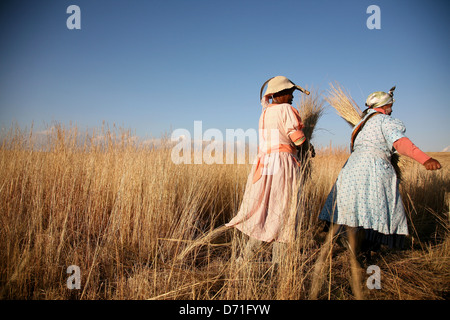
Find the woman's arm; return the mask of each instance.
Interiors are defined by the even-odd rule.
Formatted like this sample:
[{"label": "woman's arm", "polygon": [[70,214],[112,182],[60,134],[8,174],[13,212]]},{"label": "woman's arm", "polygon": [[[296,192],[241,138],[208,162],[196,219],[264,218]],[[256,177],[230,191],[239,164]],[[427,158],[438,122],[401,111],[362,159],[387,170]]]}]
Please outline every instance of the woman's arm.
[{"label": "woman's arm", "polygon": [[427,170],[433,170],[440,169],[441,167],[440,163],[436,160],[427,155],[411,142],[411,140],[406,137],[403,137],[394,142],[393,147],[402,155],[407,156],[415,160],[424,165]]}]

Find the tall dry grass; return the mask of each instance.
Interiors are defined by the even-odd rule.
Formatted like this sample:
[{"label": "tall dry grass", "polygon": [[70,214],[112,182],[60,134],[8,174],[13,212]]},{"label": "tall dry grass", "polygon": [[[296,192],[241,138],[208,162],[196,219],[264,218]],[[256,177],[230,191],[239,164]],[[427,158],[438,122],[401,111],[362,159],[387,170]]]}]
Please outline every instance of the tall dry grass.
[{"label": "tall dry grass", "polygon": [[[269,248],[262,248],[252,260],[239,264],[236,259],[248,239],[241,232],[221,227],[234,216],[240,204],[251,165],[174,165],[170,157],[170,148],[158,148],[138,143],[127,130],[103,128],[93,132],[81,132],[74,127],[55,125],[40,142],[38,133],[13,127],[2,135],[0,154],[0,295],[4,299],[309,299],[315,263],[326,236],[317,217],[328,193],[349,154],[336,150],[317,150],[318,155],[312,161],[311,177],[304,182],[300,198],[294,209],[297,215],[297,234],[286,248],[285,258],[279,265],[272,262]],[[369,290],[361,283],[366,299],[448,299],[449,266],[448,205],[444,200],[450,181],[447,168],[431,174],[412,164],[405,173],[402,193],[410,220],[411,232],[406,251],[382,251],[371,263],[379,265],[382,271],[382,290]],[[338,243],[334,243],[325,263],[323,284],[317,290],[317,299],[355,299],[350,280],[351,274],[347,251]],[[66,271],[69,265],[78,265],[81,270],[81,289],[67,289],[66,282],[69,275]],[[366,281],[367,275],[361,274],[361,281]]]}]

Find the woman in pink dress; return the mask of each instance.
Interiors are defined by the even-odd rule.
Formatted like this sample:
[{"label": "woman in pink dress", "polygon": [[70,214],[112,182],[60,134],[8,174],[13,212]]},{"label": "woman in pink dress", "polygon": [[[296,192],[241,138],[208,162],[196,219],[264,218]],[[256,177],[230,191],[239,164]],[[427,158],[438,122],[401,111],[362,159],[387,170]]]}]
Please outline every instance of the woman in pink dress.
[{"label": "woman in pink dress", "polygon": [[[261,101],[263,108],[259,123],[259,152],[257,162],[253,166],[247,181],[246,188],[240,209],[237,214],[226,226],[234,227],[248,235],[250,239],[241,257],[248,258],[264,242],[286,243],[293,240],[294,233],[296,201],[301,174],[300,161],[298,155],[299,149],[309,150],[309,144],[302,130],[303,126],[299,113],[291,104],[293,99],[293,92],[297,89],[307,94],[310,93],[283,76],[277,76],[266,81],[261,89],[261,93],[267,83],[267,88]],[[274,245],[274,254],[279,251]]]}]

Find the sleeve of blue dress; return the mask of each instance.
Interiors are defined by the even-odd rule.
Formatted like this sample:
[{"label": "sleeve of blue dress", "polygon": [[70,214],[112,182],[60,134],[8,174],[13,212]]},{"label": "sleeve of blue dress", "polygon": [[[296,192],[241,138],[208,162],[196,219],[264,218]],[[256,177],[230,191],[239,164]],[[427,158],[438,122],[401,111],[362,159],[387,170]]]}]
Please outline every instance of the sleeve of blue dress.
[{"label": "sleeve of blue dress", "polygon": [[382,132],[390,150],[392,150],[394,142],[400,139],[401,138],[406,137],[405,132],[406,132],[406,128],[402,121],[398,120],[399,119],[391,118],[390,116],[386,116],[382,123]]}]

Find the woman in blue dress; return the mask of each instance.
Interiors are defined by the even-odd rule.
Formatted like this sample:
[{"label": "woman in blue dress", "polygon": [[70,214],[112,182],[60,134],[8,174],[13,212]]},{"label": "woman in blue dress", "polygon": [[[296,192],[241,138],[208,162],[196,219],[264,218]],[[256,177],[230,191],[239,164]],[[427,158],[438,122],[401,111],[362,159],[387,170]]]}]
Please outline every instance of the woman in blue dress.
[{"label": "woman in blue dress", "polygon": [[356,233],[361,242],[355,244],[355,250],[373,250],[384,244],[390,247],[403,247],[404,239],[408,232],[408,226],[404,208],[399,190],[399,180],[391,162],[391,157],[395,151],[402,155],[408,156],[424,165],[427,170],[441,169],[440,163],[424,153],[411,142],[405,135],[406,128],[400,120],[391,117],[393,102],[393,93],[395,86],[388,93],[380,91],[372,93],[367,99],[366,103],[367,109],[361,122],[353,129],[351,142],[352,152],[349,158],[339,174],[320,214],[319,219],[331,222],[336,226],[333,231],[342,232],[345,228],[349,232]]}]

